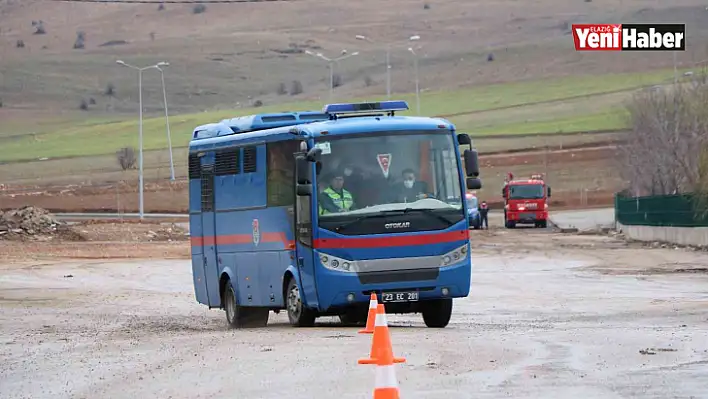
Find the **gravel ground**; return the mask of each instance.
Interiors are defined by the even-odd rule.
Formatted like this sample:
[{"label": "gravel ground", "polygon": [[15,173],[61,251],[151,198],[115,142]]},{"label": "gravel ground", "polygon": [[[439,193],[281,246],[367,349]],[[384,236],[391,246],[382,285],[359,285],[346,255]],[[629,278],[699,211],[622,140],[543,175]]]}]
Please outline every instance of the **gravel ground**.
[{"label": "gravel ground", "polygon": [[[708,275],[695,269],[707,267],[706,253],[666,248],[650,249],[609,237],[560,235],[542,230],[518,230],[473,231],[474,257],[473,288],[470,297],[455,301],[453,320],[446,330],[425,329],[420,315],[390,316],[394,354],[408,358],[406,363],[396,366],[402,397],[409,398],[663,398],[708,398]],[[190,265],[183,257],[186,243],[179,243],[177,259],[72,259],[12,260],[0,265],[0,398],[21,398],[370,398],[374,380],[374,367],[355,364],[369,353],[370,339],[325,317],[322,325],[308,330],[289,327],[285,314],[272,314],[267,329],[227,331],[222,311],[204,309],[194,301]]]}]

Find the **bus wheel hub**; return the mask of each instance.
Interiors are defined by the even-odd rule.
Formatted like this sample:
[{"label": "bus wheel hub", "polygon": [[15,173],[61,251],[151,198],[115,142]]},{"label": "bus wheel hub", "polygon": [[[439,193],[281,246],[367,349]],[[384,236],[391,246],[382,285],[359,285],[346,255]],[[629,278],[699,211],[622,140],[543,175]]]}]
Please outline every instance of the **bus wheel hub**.
[{"label": "bus wheel hub", "polygon": [[301,303],[299,293],[299,289],[295,285],[290,291],[288,296],[289,310],[293,315],[298,315],[300,311]]}]

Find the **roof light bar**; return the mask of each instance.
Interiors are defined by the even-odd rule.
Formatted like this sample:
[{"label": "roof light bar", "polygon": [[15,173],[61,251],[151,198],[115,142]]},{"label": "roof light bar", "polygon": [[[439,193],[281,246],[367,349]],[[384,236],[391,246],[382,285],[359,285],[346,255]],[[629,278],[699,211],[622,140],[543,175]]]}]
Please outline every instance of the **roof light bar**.
[{"label": "roof light bar", "polygon": [[323,109],[323,112],[329,114],[338,114],[357,113],[375,111],[387,111],[391,112],[396,111],[403,111],[410,110],[406,101],[400,101],[386,101],[366,103],[352,103],[330,104],[326,105]]}]

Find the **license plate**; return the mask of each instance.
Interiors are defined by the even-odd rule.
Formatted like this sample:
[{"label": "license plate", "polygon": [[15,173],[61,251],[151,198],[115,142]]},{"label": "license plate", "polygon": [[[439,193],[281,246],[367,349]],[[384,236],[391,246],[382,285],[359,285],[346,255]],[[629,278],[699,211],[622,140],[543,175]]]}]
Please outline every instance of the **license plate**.
[{"label": "license plate", "polygon": [[535,213],[521,213],[519,216],[520,219],[534,219],[536,215]]},{"label": "license plate", "polygon": [[390,293],[382,293],[382,302],[402,302],[419,301],[419,292],[392,292]]}]

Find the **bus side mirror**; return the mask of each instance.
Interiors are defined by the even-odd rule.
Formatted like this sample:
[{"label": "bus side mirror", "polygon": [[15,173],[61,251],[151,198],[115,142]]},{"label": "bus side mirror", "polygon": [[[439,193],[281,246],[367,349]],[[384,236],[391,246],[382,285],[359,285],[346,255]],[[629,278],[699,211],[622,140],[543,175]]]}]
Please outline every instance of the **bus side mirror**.
[{"label": "bus side mirror", "polygon": [[310,164],[304,155],[298,155],[296,158],[296,171],[297,181],[298,185],[311,184],[310,175]]},{"label": "bus side mirror", "polygon": [[312,185],[310,184],[298,184],[296,187],[296,195],[299,196],[311,196],[312,194]]},{"label": "bus side mirror", "polygon": [[479,177],[479,171],[478,154],[476,150],[464,150],[464,158],[465,168],[467,176],[472,177]]},{"label": "bus side mirror", "polygon": [[551,188],[549,185],[547,188],[547,197],[551,197]]},{"label": "bus side mirror", "polygon": [[480,179],[475,177],[473,178],[468,178],[466,181],[467,188],[471,190],[478,190],[482,188],[482,184]]},{"label": "bus side mirror", "polygon": [[459,145],[471,145],[471,139],[469,135],[464,133],[462,133],[457,135],[457,140]]},{"label": "bus side mirror", "polygon": [[315,162],[319,161],[322,153],[322,149],[320,148],[314,147],[307,152],[306,157],[307,161],[311,162]]}]

